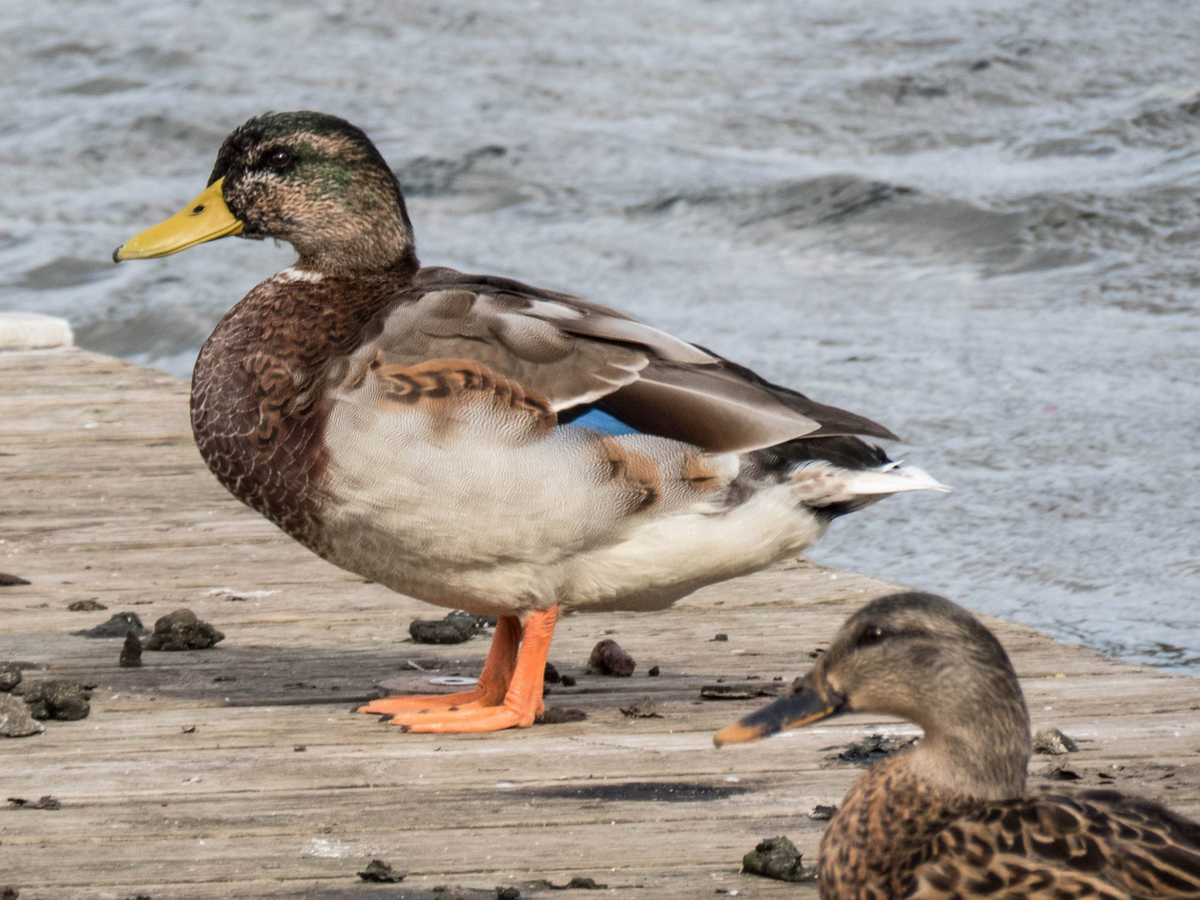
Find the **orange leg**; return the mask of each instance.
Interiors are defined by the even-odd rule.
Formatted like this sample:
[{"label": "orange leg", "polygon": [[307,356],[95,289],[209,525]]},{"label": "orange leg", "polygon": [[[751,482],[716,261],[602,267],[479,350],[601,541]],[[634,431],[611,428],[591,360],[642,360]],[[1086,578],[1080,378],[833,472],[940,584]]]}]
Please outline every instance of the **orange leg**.
[{"label": "orange leg", "polygon": [[503,701],[516,666],[521,630],[519,619],[515,616],[501,616],[498,621],[487,659],[475,690],[439,695],[402,695],[378,699],[359,708],[357,712],[393,716],[399,713],[472,706],[496,706]]},{"label": "orange leg", "polygon": [[527,616],[516,666],[502,703],[490,706],[481,704],[472,708],[446,709],[431,709],[426,712],[406,712],[398,715],[390,721],[408,731],[423,733],[460,733],[496,731],[514,727],[529,727],[541,710],[545,666],[558,612],[556,605],[547,610],[534,611]]}]

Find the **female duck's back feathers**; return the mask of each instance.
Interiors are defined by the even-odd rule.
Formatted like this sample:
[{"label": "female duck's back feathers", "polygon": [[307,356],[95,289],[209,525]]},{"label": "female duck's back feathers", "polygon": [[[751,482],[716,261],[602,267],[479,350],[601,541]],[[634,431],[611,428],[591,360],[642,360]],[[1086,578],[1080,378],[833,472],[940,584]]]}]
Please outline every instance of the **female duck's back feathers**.
[{"label": "female duck's back feathers", "polygon": [[[1157,803],[1105,789],[1066,794],[1053,792],[983,806],[946,825],[931,840],[927,857],[912,870],[911,897],[945,898],[993,895],[1037,898],[1082,897],[1121,900],[1182,900],[1200,897],[1200,824],[1184,819]],[[969,874],[964,874],[962,862],[969,857],[978,861]]]}]

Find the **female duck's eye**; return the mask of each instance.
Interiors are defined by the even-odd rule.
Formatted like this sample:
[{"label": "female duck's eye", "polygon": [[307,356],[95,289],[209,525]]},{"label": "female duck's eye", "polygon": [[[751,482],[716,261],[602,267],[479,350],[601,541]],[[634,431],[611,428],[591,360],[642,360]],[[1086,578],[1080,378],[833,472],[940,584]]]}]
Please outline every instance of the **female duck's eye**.
[{"label": "female duck's eye", "polygon": [[285,150],[278,150],[268,156],[267,161],[268,166],[275,169],[281,169],[290,164],[293,158],[291,154]]},{"label": "female duck's eye", "polygon": [[883,640],[885,636],[884,632],[879,626],[873,625],[867,625],[861,632],[858,637],[857,642],[858,646],[865,646],[877,643]]}]

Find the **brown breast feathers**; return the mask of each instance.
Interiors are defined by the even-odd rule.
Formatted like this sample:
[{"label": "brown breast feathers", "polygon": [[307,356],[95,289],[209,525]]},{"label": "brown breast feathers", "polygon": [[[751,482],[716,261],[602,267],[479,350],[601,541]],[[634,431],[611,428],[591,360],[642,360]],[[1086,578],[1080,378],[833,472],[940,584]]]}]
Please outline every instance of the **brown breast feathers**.
[{"label": "brown breast feathers", "polygon": [[906,896],[913,883],[913,869],[930,853],[929,842],[947,823],[976,807],[976,802],[966,797],[951,803],[931,802],[931,792],[907,766],[902,755],[878,762],[855,783],[823,836],[820,850],[819,873],[821,897],[826,899],[886,900]]},{"label": "brown breast feathers", "polygon": [[324,389],[343,374],[346,355],[366,338],[376,314],[401,293],[389,279],[351,279],[327,277],[319,280],[304,280],[280,275],[257,286],[223,318],[200,352],[193,375],[191,405],[193,433],[200,453],[220,482],[238,498],[314,551],[322,552],[319,510],[326,459],[322,437],[330,406]]}]

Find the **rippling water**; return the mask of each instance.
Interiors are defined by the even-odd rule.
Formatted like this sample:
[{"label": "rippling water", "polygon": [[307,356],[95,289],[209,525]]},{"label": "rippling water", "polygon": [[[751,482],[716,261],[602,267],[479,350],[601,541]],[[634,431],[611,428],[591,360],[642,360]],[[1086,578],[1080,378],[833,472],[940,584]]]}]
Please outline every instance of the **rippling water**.
[{"label": "rippling water", "polygon": [[1131,658],[1200,671],[1200,353],[1200,275],[1200,5],[1171,2],[877,2],[514,3],[111,3],[15,4],[0,22],[0,306],[68,316],[81,344],[187,375],[196,349],[220,315],[256,281],[291,262],[289,249],[229,240],[154,263],[110,265],[113,246],[176,209],[203,187],[220,139],[238,122],[267,109],[314,108],[341,114],[366,128],[402,176],[424,261],[514,276],[616,305],[828,401],[880,419],[908,441],[892,450],[957,487],[949,498],[898,497],[843,520],[812,554],[816,560],[943,592],[960,601]]}]

